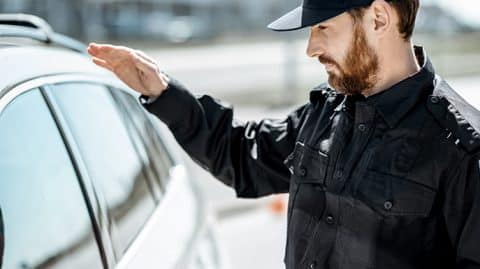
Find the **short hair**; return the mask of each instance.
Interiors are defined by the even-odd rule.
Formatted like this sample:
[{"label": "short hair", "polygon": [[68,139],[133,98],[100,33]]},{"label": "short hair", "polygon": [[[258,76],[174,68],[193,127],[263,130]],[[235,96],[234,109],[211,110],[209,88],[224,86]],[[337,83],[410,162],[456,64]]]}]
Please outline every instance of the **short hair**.
[{"label": "short hair", "polygon": [[[398,27],[399,32],[404,39],[408,41],[412,37],[415,25],[417,15],[419,7],[419,0],[386,0],[389,4],[393,6],[397,13],[399,18]],[[354,8],[348,12],[354,19],[356,21],[362,18],[366,8],[361,7],[359,8]]]}]

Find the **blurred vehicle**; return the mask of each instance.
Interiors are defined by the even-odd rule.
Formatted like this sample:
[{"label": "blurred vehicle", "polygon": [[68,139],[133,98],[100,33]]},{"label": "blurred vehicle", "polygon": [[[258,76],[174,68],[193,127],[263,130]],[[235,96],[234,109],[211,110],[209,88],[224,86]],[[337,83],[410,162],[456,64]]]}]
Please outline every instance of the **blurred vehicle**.
[{"label": "blurred vehicle", "polygon": [[111,74],[95,66],[85,52],[85,45],[52,31],[48,24],[35,16],[0,14],[0,57],[1,61],[0,98],[0,269],[51,268],[182,268],[201,269],[228,268],[216,235],[216,223],[209,213],[180,157],[178,146],[166,127],[142,108],[135,94]]},{"label": "blurred vehicle", "polygon": [[[82,18],[89,23],[84,23],[86,35],[90,37],[101,36],[105,36],[116,39],[128,39],[130,38],[162,41],[168,43],[181,43],[192,40],[202,40],[214,38],[219,33],[214,21],[214,16],[219,9],[211,1],[201,2],[189,1],[183,2],[175,1],[143,1],[139,2],[127,1],[86,1],[82,7]],[[88,14],[94,14],[93,19]]]},{"label": "blurred vehicle", "polygon": [[[144,0],[140,1],[128,0],[78,0],[74,1],[56,0],[1,0],[0,5],[0,12],[25,12],[34,14],[47,19],[56,31],[88,40],[101,38],[155,41],[167,44],[191,41],[205,41],[224,36],[267,36],[276,37],[276,35],[266,30],[265,26],[284,12],[297,6],[302,1],[280,0],[234,0],[230,1],[214,0]],[[438,35],[479,31],[480,21],[476,15],[480,9],[472,0],[454,1],[422,0],[416,27],[418,33]],[[295,34],[290,37],[304,38],[304,34]]]},{"label": "blurred vehicle", "polygon": [[142,14],[139,19],[137,13],[130,9],[121,9],[120,13],[111,14],[110,18],[105,20],[103,27],[108,29],[108,35],[112,38],[120,39],[123,38],[147,38],[151,40],[162,40],[171,43],[183,43],[191,40],[208,39],[212,38],[217,34],[213,32],[214,27],[209,27],[208,21],[198,16],[189,15],[181,16],[173,15],[166,12],[151,12]]}]

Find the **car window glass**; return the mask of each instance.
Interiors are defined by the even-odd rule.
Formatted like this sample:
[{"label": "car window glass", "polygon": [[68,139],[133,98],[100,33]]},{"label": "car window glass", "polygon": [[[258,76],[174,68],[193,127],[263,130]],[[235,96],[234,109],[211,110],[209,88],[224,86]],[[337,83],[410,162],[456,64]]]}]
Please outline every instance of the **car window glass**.
[{"label": "car window glass", "polygon": [[171,158],[166,149],[157,131],[152,125],[146,111],[141,106],[135,97],[121,90],[113,90],[117,103],[122,107],[126,117],[133,122],[135,129],[141,137],[148,156],[148,167],[155,172],[158,181],[162,184],[166,184],[169,177],[170,168],[173,166]]},{"label": "car window glass", "polygon": [[0,116],[0,228],[0,261],[3,260],[2,269],[46,268],[102,268],[101,260],[94,236],[91,222],[79,182],[62,139],[45,102],[38,89],[33,90],[16,98],[6,108]]},{"label": "car window glass", "polygon": [[109,90],[105,87],[99,85],[82,83],[76,84],[60,84],[52,87],[55,98],[66,119],[77,142],[93,183],[101,192],[108,207],[108,214],[111,224],[110,228],[116,254],[118,258],[123,254],[145,223],[153,211],[155,206],[145,174],[145,168],[130,138],[121,116],[118,112]]}]

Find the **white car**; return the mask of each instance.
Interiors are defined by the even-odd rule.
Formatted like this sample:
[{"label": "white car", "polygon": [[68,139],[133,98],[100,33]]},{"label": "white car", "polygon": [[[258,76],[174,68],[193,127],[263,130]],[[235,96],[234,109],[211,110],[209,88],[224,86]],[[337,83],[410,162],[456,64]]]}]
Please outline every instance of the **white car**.
[{"label": "white car", "polygon": [[50,268],[87,269],[105,268],[159,268],[204,269],[227,268],[226,261],[215,234],[215,221],[211,218],[180,157],[178,146],[166,127],[142,108],[135,94],[112,75],[95,66],[84,52],[85,45],[53,32],[45,22],[36,17],[25,15],[4,15],[0,16],[0,248],[0,269]]}]

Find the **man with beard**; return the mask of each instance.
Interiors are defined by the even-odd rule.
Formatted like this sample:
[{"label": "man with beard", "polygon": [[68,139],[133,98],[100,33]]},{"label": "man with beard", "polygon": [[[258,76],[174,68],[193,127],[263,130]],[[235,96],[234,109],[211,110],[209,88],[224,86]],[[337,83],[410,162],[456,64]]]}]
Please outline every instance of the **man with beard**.
[{"label": "man with beard", "polygon": [[412,45],[411,37],[419,4],[418,0],[305,0],[300,6],[269,25],[272,30],[285,31],[311,27],[307,53],[325,65],[330,80],[311,91],[309,101],[282,120],[266,119],[259,122],[240,123],[233,120],[232,108],[224,105],[207,95],[195,97],[177,81],[160,72],[157,64],[142,53],[125,47],[91,44],[88,49],[95,63],[112,71],[127,84],[140,93],[145,108],[166,123],[182,146],[190,156],[220,180],[235,189],[238,197],[258,197],[276,193],[289,193],[287,241],[285,256],[286,268],[480,268],[480,113],[462,99],[443,79],[436,75],[424,49]]}]

